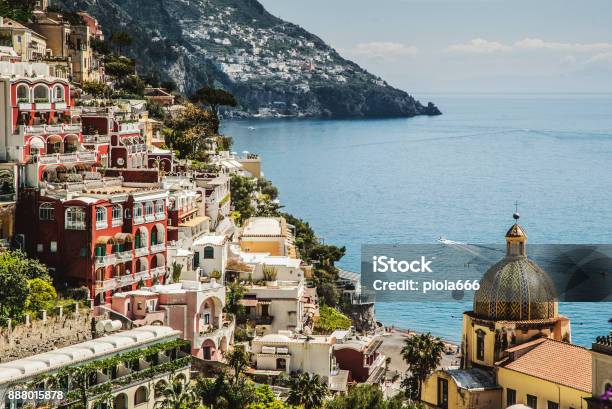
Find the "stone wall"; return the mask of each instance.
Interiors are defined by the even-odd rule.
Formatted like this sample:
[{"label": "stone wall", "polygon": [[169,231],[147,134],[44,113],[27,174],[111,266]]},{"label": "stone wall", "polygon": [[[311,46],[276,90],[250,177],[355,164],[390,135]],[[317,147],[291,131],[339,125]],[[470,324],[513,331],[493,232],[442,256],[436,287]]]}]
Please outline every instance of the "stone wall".
[{"label": "stone wall", "polygon": [[63,314],[50,317],[44,317],[34,320],[28,320],[24,323],[0,329],[0,362],[6,362],[45,352],[89,340],[93,338],[92,325],[93,315],[90,309],[80,309],[77,313]]}]

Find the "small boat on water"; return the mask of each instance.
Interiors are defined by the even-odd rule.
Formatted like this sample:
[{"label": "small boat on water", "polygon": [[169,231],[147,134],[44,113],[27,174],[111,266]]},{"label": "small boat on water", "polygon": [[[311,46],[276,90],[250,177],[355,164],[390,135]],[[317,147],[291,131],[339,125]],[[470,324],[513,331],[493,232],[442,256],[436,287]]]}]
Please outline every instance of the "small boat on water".
[{"label": "small boat on water", "polygon": [[250,131],[257,129],[255,127],[251,126],[250,126],[246,129],[252,130]]}]

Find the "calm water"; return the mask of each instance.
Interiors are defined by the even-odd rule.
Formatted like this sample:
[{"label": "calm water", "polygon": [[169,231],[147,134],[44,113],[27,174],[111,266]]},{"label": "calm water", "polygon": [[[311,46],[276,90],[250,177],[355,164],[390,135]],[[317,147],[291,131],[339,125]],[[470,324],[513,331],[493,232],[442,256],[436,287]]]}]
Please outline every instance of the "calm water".
[{"label": "calm water", "polygon": [[[505,232],[512,222],[513,203],[518,200],[522,226],[526,228],[531,243],[612,243],[612,95],[434,95],[422,99],[435,101],[445,114],[441,117],[388,120],[320,121],[312,120],[239,121],[225,123],[224,132],[234,138],[236,151],[258,152],[262,155],[265,175],[279,187],[281,200],[289,212],[306,219],[327,242],[347,246],[347,254],[340,264],[346,269],[359,271],[360,244],[375,243],[433,243],[441,235],[453,240],[477,243],[503,242]],[[377,305],[377,317],[384,323],[417,330],[427,330],[451,340],[459,341],[461,314],[466,306],[459,304],[381,304]],[[605,334],[611,329],[607,321],[612,317],[612,304],[561,304],[561,312],[572,319],[574,342],[589,346],[595,336]]]}]

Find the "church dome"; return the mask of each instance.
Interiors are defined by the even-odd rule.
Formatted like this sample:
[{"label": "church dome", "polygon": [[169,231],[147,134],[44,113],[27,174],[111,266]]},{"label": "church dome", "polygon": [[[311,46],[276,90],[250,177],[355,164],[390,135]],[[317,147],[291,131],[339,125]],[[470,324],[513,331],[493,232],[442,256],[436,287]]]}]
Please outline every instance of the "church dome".
[{"label": "church dome", "polygon": [[[474,314],[480,318],[501,321],[519,321],[557,318],[556,292],[553,282],[546,272],[526,256],[526,246],[527,236],[519,224],[515,223],[506,234],[507,250],[506,257],[491,267],[485,274],[475,295],[474,302]],[[514,218],[518,221],[518,213]]]}]

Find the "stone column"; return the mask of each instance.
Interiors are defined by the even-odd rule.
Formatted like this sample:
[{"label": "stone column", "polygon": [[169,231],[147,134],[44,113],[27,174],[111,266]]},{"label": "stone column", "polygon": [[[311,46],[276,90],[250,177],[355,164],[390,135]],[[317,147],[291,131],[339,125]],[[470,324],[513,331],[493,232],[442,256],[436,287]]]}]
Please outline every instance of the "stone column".
[{"label": "stone column", "polygon": [[47,311],[45,310],[41,310],[41,313],[42,317],[41,317],[43,322],[46,322],[47,320]]},{"label": "stone column", "polygon": [[62,318],[63,316],[63,306],[59,306],[58,309],[59,307],[59,318]]}]

